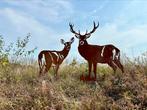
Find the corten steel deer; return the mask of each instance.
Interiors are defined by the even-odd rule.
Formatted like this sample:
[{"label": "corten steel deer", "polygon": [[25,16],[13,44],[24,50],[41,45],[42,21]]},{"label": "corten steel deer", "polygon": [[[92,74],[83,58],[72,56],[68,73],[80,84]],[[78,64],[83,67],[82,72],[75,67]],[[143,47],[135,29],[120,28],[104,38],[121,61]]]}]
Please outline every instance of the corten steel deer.
[{"label": "corten steel deer", "polygon": [[[89,68],[89,72],[88,76],[84,77],[82,74],[81,79],[82,80],[96,80],[96,73],[97,67],[97,63],[104,63],[109,65],[114,71],[115,72],[118,66],[120,68],[123,73],[124,71],[123,66],[120,61],[120,50],[116,47],[115,46],[110,44],[108,45],[101,45],[103,46],[98,45],[94,45],[88,44],[87,39],[88,38],[90,37],[92,33],[94,33],[97,28],[99,27],[99,22],[96,26],[95,22],[93,22],[94,26],[92,30],[88,33],[86,29],[86,33],[83,35],[80,34],[80,32],[81,31],[77,32],[73,29],[74,25],[70,23],[69,22],[70,30],[74,35],[75,33],[75,37],[79,39],[79,43],[78,50],[81,56],[88,61]],[[92,64],[93,66],[94,77],[92,79],[91,76]]]},{"label": "corten steel deer", "polygon": [[72,37],[69,42],[65,42],[62,38],[61,41],[61,43],[65,45],[64,46],[63,50],[59,51],[51,50],[44,50],[39,53],[38,58],[39,67],[40,71],[39,70],[39,75],[40,77],[42,73],[43,74],[47,73],[52,65],[52,63],[55,67],[55,75],[57,78],[58,74],[58,70],[60,65],[64,60],[68,54],[70,50],[71,46],[71,45],[74,41],[74,37]]}]

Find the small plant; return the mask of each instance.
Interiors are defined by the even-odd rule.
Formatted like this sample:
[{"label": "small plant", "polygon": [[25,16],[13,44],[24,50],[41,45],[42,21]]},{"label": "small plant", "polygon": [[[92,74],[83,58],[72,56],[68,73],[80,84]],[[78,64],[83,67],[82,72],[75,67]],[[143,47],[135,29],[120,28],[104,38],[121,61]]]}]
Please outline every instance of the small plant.
[{"label": "small plant", "polygon": [[30,50],[27,50],[27,46],[29,42],[30,36],[32,35],[28,34],[27,36],[22,39],[18,38],[15,44],[14,42],[7,45],[6,45],[4,40],[2,36],[0,36],[0,64],[4,66],[7,65],[11,60],[11,63],[16,63],[20,62],[22,58],[27,57],[28,57],[34,53],[37,48],[37,47],[34,48]]},{"label": "small plant", "polygon": [[23,39],[18,38],[15,44],[15,46],[13,46],[13,58],[16,58],[12,60],[15,62],[17,62],[21,60],[21,58],[30,56],[30,55],[34,53],[37,48],[37,47],[34,48],[30,50],[27,50],[27,46],[29,42],[30,36],[31,36],[30,33]]}]

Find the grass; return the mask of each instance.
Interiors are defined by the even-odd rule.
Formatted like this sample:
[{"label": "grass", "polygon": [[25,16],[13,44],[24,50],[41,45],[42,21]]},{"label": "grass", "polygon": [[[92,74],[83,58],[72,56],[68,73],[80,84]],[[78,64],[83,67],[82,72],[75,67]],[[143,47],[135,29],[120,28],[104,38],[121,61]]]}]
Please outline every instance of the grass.
[{"label": "grass", "polygon": [[10,64],[4,67],[0,66],[0,110],[134,110],[132,109],[141,110],[147,110],[147,65],[141,64],[138,65],[134,62],[128,62],[124,64],[125,68],[125,73],[122,74],[120,71],[117,71],[115,75],[112,70],[108,67],[100,66],[98,67],[97,76],[97,82],[83,82],[79,80],[81,74],[87,74],[88,69],[86,64],[63,64],[59,70],[60,79],[55,80],[52,68],[47,75],[38,78],[38,68],[36,65],[26,66],[28,65]]}]

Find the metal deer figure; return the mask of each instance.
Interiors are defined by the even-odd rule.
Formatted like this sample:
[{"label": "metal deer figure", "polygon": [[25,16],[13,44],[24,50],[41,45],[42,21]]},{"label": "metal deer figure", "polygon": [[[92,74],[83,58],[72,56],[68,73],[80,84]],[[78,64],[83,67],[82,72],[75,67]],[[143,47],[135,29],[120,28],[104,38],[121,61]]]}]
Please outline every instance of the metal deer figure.
[{"label": "metal deer figure", "polygon": [[[124,71],[123,66],[120,61],[120,50],[116,47],[115,46],[110,44],[108,45],[101,45],[103,46],[98,45],[94,45],[88,44],[87,40],[91,35],[91,34],[95,32],[95,31],[99,26],[99,22],[96,26],[95,22],[93,22],[94,26],[92,30],[93,31],[87,32],[87,31],[86,29],[86,33],[83,35],[80,34],[80,30],[79,32],[74,31],[73,26],[74,28],[74,25],[70,23],[69,22],[70,30],[74,35],[75,33],[75,37],[79,39],[79,43],[78,50],[81,56],[88,61],[89,68],[89,72],[88,76],[84,77],[82,74],[81,80],[96,80],[96,75],[97,63],[104,63],[109,65],[114,71],[115,72],[118,66],[120,68],[123,73]],[[93,66],[94,77],[92,78],[91,76],[92,64]]]},{"label": "metal deer figure", "polygon": [[68,54],[70,50],[71,46],[71,45],[74,41],[74,37],[72,37],[69,42],[66,42],[62,39],[61,38],[61,43],[64,44],[64,47],[62,51],[58,51],[52,50],[54,51],[50,50],[44,50],[39,53],[38,58],[39,67],[40,71],[39,72],[39,77],[43,72],[43,74],[47,73],[52,65],[52,63],[55,67],[55,75],[57,78],[58,74],[58,70],[60,65],[64,60]]}]

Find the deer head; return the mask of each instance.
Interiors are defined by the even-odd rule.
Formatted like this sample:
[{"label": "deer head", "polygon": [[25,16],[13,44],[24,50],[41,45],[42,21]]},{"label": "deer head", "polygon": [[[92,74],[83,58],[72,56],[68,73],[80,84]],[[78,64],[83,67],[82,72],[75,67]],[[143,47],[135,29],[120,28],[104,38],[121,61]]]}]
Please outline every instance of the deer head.
[{"label": "deer head", "polygon": [[65,42],[62,38],[61,40],[61,44],[63,44],[65,46],[64,49],[69,50],[70,50],[71,46],[71,45],[74,41],[74,37],[72,37],[69,42]]},{"label": "deer head", "polygon": [[97,25],[96,25],[94,21],[93,24],[94,25],[92,31],[88,32],[86,29],[86,33],[83,35],[80,34],[80,29],[79,32],[74,31],[73,26],[74,28],[74,25],[70,23],[69,22],[70,30],[73,34],[75,34],[75,37],[79,39],[79,43],[80,45],[84,45],[85,42],[86,44],[86,39],[90,37],[92,33],[96,32],[95,31],[99,26],[99,21]]}]

